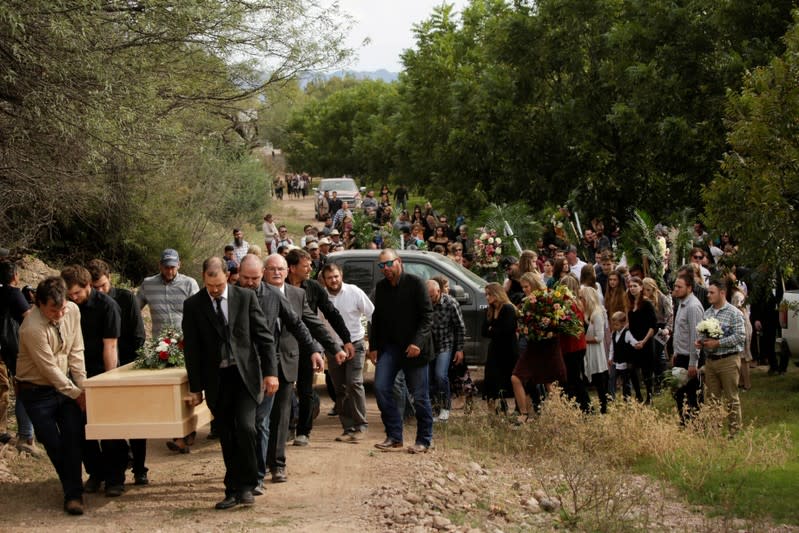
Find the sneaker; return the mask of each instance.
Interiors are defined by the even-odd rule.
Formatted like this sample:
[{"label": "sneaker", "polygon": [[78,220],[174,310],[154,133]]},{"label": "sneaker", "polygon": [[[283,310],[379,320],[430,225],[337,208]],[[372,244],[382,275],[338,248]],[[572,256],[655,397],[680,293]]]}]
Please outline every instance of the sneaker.
[{"label": "sneaker", "polygon": [[16,445],[16,449],[21,453],[27,453],[33,456],[38,457],[41,453],[38,447],[37,448],[32,438],[25,440],[19,440]]},{"label": "sneaker", "polygon": [[184,439],[174,439],[174,440],[166,442],[166,445],[169,450],[182,454],[186,454],[190,453],[190,448]]},{"label": "sneaker", "polygon": [[426,453],[430,447],[419,443],[417,443],[407,448],[408,453],[415,454],[417,454]]},{"label": "sneaker", "polygon": [[95,493],[99,491],[102,484],[102,480],[97,477],[93,476],[89,476],[87,480],[84,485],[84,492],[89,493]]},{"label": "sneaker", "polygon": [[375,448],[385,452],[401,451],[405,448],[402,442],[396,442],[390,439],[391,438],[386,438],[383,442],[374,444]]},{"label": "sneaker", "polygon": [[105,497],[117,497],[121,496],[124,492],[124,485],[106,485],[105,492]]},{"label": "sneaker", "polygon": [[83,503],[81,499],[72,499],[65,502],[64,507],[65,512],[71,515],[78,516],[84,514]]},{"label": "sneaker", "polygon": [[263,480],[259,480],[258,485],[252,490],[252,494],[255,496],[259,496],[264,495],[266,491]]},{"label": "sneaker", "polygon": [[449,420],[450,414],[449,410],[445,409],[441,409],[439,415],[436,420],[440,422],[445,422]]},{"label": "sneaker", "polygon": [[285,467],[276,467],[271,473],[271,477],[272,483],[283,483],[287,481],[287,476]]},{"label": "sneaker", "polygon": [[332,417],[338,416],[338,414],[335,406],[329,410],[327,414],[327,416]]},{"label": "sneaker", "polygon": [[149,480],[146,472],[144,473],[138,474],[134,474],[134,485],[147,485],[149,484]]},{"label": "sneaker", "polygon": [[308,446],[309,442],[309,437],[305,435],[297,435],[293,442],[294,447],[295,446]]},{"label": "sneaker", "polygon": [[349,442],[351,437],[353,433],[353,431],[349,430],[345,430],[341,435],[336,437],[335,440],[337,442]]},{"label": "sneaker", "polygon": [[356,430],[351,432],[349,436],[348,442],[352,443],[356,443],[360,442],[365,439],[366,434],[366,430]]}]

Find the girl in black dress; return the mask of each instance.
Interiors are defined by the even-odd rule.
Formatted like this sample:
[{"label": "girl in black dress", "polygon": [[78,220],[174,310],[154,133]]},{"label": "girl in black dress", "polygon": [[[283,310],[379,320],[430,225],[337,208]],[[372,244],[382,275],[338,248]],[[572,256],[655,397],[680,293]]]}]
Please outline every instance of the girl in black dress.
[{"label": "girl in black dress", "polygon": [[632,373],[632,380],[638,402],[644,401],[641,395],[638,373],[640,369],[647,392],[646,403],[651,404],[653,391],[654,353],[653,339],[657,326],[657,320],[655,310],[651,302],[643,297],[643,284],[641,278],[633,276],[628,281],[628,294],[629,304],[628,317],[629,331],[639,342],[634,345],[636,356],[633,362],[636,368]]},{"label": "girl in black dress", "polygon": [[494,407],[498,398],[500,401],[496,411],[507,412],[507,403],[504,399],[513,396],[513,391],[511,383],[511,375],[518,357],[518,348],[516,332],[517,326],[517,320],[516,309],[510,301],[502,286],[497,283],[488,283],[485,288],[488,305],[482,329],[482,336],[490,338],[485,367],[484,397],[489,401],[489,406]]}]

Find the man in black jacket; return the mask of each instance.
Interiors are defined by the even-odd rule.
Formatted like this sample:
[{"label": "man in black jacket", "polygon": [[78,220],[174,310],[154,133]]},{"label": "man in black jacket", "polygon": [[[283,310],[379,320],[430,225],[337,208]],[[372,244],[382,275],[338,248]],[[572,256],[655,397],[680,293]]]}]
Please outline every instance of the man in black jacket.
[{"label": "man in black jacket", "polygon": [[[339,312],[330,300],[326,291],[317,281],[309,279],[312,268],[312,260],[310,254],[300,249],[295,249],[290,251],[286,258],[289,270],[286,281],[291,285],[303,289],[306,293],[306,300],[311,310],[315,315],[320,310],[333,329],[342,341],[344,350],[349,360],[355,356],[355,350],[345,323]],[[309,360],[301,357],[296,385],[299,407],[298,420],[294,442],[294,446],[304,446],[308,445],[314,418],[313,408],[314,400],[314,393],[313,389],[314,373]]]},{"label": "man in black jacket", "polygon": [[[136,352],[145,342],[145,329],[139,306],[133,293],[125,289],[112,286],[110,267],[104,260],[94,259],[87,264],[87,268],[91,275],[92,281],[92,288],[111,297],[118,304],[121,314],[121,330],[117,345],[120,366],[132,362],[136,357]],[[135,485],[145,485],[149,483],[147,473],[149,469],[145,466],[146,456],[146,439],[130,439],[129,443],[133,466],[134,481]]]},{"label": "man in black jacket", "polygon": [[433,312],[431,301],[424,281],[417,277],[403,272],[402,261],[393,249],[384,249],[379,256],[378,266],[385,278],[376,284],[374,300],[375,308],[372,318],[369,359],[376,364],[375,379],[375,393],[387,436],[384,442],[374,445],[382,451],[398,451],[403,449],[402,419],[393,397],[394,382],[399,370],[403,370],[410,391],[413,396],[417,422],[417,430],[415,444],[407,448],[410,453],[425,453],[432,444],[432,411],[429,397],[428,374],[428,364],[434,353],[431,331]]}]

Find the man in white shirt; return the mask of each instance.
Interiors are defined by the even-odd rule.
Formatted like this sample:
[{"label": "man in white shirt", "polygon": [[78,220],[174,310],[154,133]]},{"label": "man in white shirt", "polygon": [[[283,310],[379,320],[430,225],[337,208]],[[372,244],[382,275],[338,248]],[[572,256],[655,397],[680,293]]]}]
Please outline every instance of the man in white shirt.
[{"label": "man in white shirt", "polygon": [[570,267],[569,272],[572,276],[573,275],[579,282],[581,273],[583,267],[586,263],[579,259],[577,255],[577,249],[575,245],[569,245],[566,251],[565,257]]},{"label": "man in white shirt", "polygon": [[338,265],[331,263],[324,266],[321,273],[321,278],[333,304],[341,315],[349,331],[352,344],[355,348],[354,356],[350,355],[345,358],[328,356],[328,366],[330,376],[336,389],[336,407],[344,432],[336,440],[340,442],[356,443],[362,440],[367,430],[366,403],[363,382],[363,370],[365,358],[364,336],[365,332],[361,319],[363,315],[370,321],[374,310],[374,305],[363,291],[355,285],[343,283],[342,273]]}]

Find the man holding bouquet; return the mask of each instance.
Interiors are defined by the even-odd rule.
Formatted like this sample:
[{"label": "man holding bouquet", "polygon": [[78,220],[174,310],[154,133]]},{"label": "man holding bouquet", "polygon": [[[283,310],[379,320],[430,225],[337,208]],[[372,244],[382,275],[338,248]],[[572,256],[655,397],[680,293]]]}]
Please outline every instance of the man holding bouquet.
[{"label": "man holding bouquet", "polygon": [[705,365],[705,382],[707,398],[716,401],[723,400],[728,412],[729,429],[730,435],[734,435],[741,427],[742,416],[738,388],[740,355],[744,348],[745,338],[745,327],[743,314],[726,300],[726,287],[724,281],[716,278],[710,280],[707,292],[708,300],[711,305],[704,313],[704,319],[697,327],[700,339],[696,341],[696,346],[704,351],[707,357]]}]

